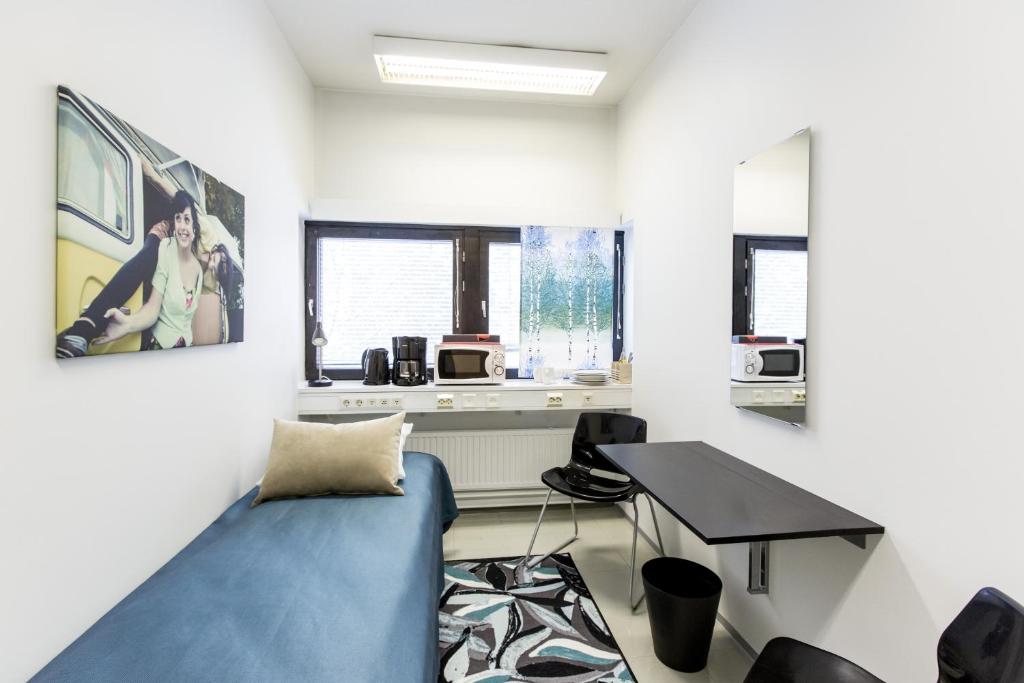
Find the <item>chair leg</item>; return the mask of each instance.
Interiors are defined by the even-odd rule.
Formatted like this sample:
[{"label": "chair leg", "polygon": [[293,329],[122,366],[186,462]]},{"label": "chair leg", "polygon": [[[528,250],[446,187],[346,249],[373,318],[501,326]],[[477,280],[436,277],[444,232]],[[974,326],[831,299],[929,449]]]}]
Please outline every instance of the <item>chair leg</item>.
[{"label": "chair leg", "polygon": [[569,497],[573,527],[573,536],[543,556],[531,560],[532,550],[553,491],[549,489],[534,530],[526,554],[517,564],[514,570],[514,579],[517,585],[532,585],[532,578],[529,571],[554,554],[559,552],[578,539],[579,535],[577,515],[576,517],[574,498]]},{"label": "chair leg", "polygon": [[636,557],[638,530],[639,522],[638,509],[635,495],[631,500],[633,508],[634,518],[631,559],[630,564],[629,591],[629,603],[633,612],[643,600],[643,594],[634,602],[633,598],[634,592],[636,561]]},{"label": "chair leg", "polygon": [[644,492],[650,509],[658,543],[661,558],[666,556],[664,548],[659,526],[652,499],[649,493]]}]

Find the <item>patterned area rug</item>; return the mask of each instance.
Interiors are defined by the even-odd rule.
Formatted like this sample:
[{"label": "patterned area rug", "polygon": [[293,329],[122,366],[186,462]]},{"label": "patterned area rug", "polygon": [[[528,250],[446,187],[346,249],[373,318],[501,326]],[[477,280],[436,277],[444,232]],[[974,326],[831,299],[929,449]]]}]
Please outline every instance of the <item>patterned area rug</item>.
[{"label": "patterned area rug", "polygon": [[444,683],[502,683],[506,681],[564,683],[602,682],[611,683],[634,682],[634,677],[570,556],[563,554],[553,556],[534,569],[532,586],[516,586],[512,573],[519,557],[451,562],[445,564],[445,587],[440,603],[440,681]]}]

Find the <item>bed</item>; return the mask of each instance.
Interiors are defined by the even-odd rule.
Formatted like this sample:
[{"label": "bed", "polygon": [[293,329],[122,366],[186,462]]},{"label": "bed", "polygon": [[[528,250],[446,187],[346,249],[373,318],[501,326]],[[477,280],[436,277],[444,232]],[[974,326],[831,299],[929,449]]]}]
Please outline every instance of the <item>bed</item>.
[{"label": "bed", "polygon": [[250,509],[256,488],[236,502],[190,544],[92,626],[34,677],[33,681],[437,681],[438,600],[443,581],[442,535],[458,514],[447,473],[436,456],[406,452],[405,496],[336,496],[272,501]]}]

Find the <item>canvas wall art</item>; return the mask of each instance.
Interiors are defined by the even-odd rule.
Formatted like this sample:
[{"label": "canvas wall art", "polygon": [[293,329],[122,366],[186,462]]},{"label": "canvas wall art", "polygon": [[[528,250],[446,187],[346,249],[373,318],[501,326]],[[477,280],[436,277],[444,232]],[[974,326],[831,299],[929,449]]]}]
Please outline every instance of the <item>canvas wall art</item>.
[{"label": "canvas wall art", "polygon": [[614,230],[605,229],[527,226],[521,229],[521,314],[520,377],[533,377],[534,368],[547,367],[563,370],[610,368],[613,352],[612,327],[614,280]]},{"label": "canvas wall art", "polygon": [[245,213],[244,196],[82,94],[61,85],[58,90],[56,304],[56,357],[62,359],[102,354],[176,348],[243,341],[244,328],[244,285]]}]

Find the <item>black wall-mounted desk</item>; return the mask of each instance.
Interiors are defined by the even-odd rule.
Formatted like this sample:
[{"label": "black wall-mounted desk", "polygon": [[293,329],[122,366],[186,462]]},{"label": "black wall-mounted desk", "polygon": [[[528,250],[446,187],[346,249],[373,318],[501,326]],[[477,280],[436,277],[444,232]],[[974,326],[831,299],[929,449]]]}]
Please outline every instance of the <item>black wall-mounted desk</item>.
[{"label": "black wall-mounted desk", "polygon": [[662,443],[609,445],[597,447],[613,464],[636,481],[669,512],[707,544],[750,543],[749,592],[768,593],[768,542],[779,540],[839,536],[862,548],[866,547],[866,535],[884,533],[884,527],[702,442],[670,442]]}]

